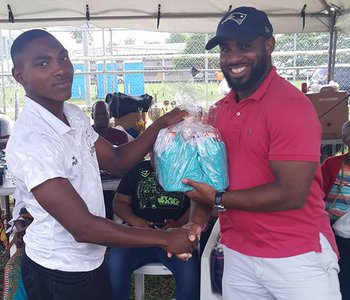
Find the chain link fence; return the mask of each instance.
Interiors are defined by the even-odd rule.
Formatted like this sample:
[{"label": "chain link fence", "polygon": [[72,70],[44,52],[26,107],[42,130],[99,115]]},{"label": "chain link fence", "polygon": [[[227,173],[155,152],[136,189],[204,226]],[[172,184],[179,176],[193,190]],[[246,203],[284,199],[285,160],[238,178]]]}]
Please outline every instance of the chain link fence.
[{"label": "chain link fence", "polygon": [[[104,99],[107,93],[121,92],[133,95],[149,94],[154,97],[156,102],[161,103],[165,100],[173,101],[177,99],[177,95],[185,93],[205,107],[222,97],[218,89],[218,85],[222,77],[219,65],[219,50],[215,48],[209,51],[204,50],[205,44],[213,36],[208,34],[182,34],[178,33],[162,34],[162,38],[158,40],[145,40],[139,32],[113,29],[107,30],[92,28],[53,28],[48,30],[59,39],[68,50],[73,64],[75,73],[72,90],[72,97],[71,101],[83,107],[90,107],[93,102],[99,99]],[[300,88],[302,82],[306,82],[309,86],[316,83],[321,84],[326,84],[329,46],[329,33],[304,33],[302,34],[284,34],[276,35],[276,46],[273,56],[273,62],[280,74]],[[0,73],[1,77],[0,101],[3,111],[15,119],[23,104],[23,88],[16,83],[11,74],[12,63],[10,56],[10,47],[14,38],[20,33],[2,30],[0,43],[1,55]],[[338,33],[337,41],[336,64],[334,79],[340,81],[340,88],[350,90],[350,35]],[[160,33],[151,33],[156,36]]]}]

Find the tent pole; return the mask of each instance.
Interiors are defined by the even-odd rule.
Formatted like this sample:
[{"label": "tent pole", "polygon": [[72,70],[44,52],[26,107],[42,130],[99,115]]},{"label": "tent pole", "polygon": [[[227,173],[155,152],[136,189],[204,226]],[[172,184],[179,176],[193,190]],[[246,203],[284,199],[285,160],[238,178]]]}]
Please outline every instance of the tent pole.
[{"label": "tent pole", "polygon": [[[90,76],[86,75],[84,75],[85,93],[85,103],[86,107],[91,107],[91,94],[90,90],[91,84],[91,80]],[[87,24],[86,26],[82,27],[82,33],[83,49],[84,57],[89,56],[89,43],[88,41],[89,29]],[[85,60],[84,61],[84,69],[86,72],[90,72],[90,62]]]},{"label": "tent pole", "polygon": [[334,11],[330,9],[329,11],[330,15],[330,20],[329,18],[330,23],[329,30],[330,36],[329,47],[328,66],[327,82],[328,82],[333,79],[334,66],[335,56],[335,51],[334,47],[335,45],[334,41],[335,35],[335,28],[334,30],[335,25],[336,15],[335,11]]},{"label": "tent pole", "polygon": [[333,48],[332,57],[332,62],[331,60],[332,67],[331,71],[332,77],[331,79],[334,79],[334,73],[336,58],[337,43],[338,35],[338,30],[334,30],[333,35],[333,41],[332,50]]}]

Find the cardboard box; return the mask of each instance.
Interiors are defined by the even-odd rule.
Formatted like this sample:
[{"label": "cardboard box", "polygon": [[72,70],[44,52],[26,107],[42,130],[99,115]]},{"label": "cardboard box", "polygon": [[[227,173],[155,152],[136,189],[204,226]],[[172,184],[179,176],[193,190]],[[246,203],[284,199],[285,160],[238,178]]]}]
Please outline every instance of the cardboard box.
[{"label": "cardboard box", "polygon": [[320,120],[322,127],[322,139],[337,139],[341,138],[341,129],[343,124],[349,119],[348,106],[348,100],[349,94],[345,91],[335,91],[333,87],[324,87],[318,92],[309,92],[306,94],[313,104],[316,110],[318,116]]}]

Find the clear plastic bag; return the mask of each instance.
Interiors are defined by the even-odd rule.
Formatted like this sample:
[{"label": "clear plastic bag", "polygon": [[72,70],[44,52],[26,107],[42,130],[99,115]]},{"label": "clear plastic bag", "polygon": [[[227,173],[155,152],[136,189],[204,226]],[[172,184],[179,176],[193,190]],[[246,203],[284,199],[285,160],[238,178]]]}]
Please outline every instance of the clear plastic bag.
[{"label": "clear plastic bag", "polygon": [[217,129],[210,125],[200,121],[198,114],[201,114],[201,109],[194,108],[190,109],[186,108],[191,112],[190,116],[180,123],[168,128],[162,129],[158,135],[157,139],[154,146],[154,155],[156,168],[157,178],[165,191],[187,192],[193,188],[181,182],[184,178],[206,183],[212,186],[217,190],[223,190],[227,188],[228,184],[227,159],[225,145],[221,138]]}]

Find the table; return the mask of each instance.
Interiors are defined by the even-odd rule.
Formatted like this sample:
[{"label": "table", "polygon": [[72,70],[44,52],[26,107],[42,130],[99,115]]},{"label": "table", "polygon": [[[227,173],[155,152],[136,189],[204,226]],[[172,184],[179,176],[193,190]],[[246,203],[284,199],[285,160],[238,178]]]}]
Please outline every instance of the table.
[{"label": "table", "polygon": [[5,178],[4,181],[3,185],[0,186],[0,206],[1,210],[4,210],[5,216],[4,222],[5,226],[7,226],[8,222],[11,218],[11,214],[9,200],[9,196],[14,194],[15,188],[11,179]]},{"label": "table", "polygon": [[[0,186],[0,207],[2,211],[3,209],[5,214],[5,218],[4,222],[7,227],[7,225],[8,221],[11,220],[11,213],[10,209],[9,196],[14,194],[15,188],[15,187],[11,179],[6,178],[4,181],[3,185]],[[116,191],[120,181],[120,179],[110,179],[108,180],[102,180],[102,186],[104,191]]]}]

